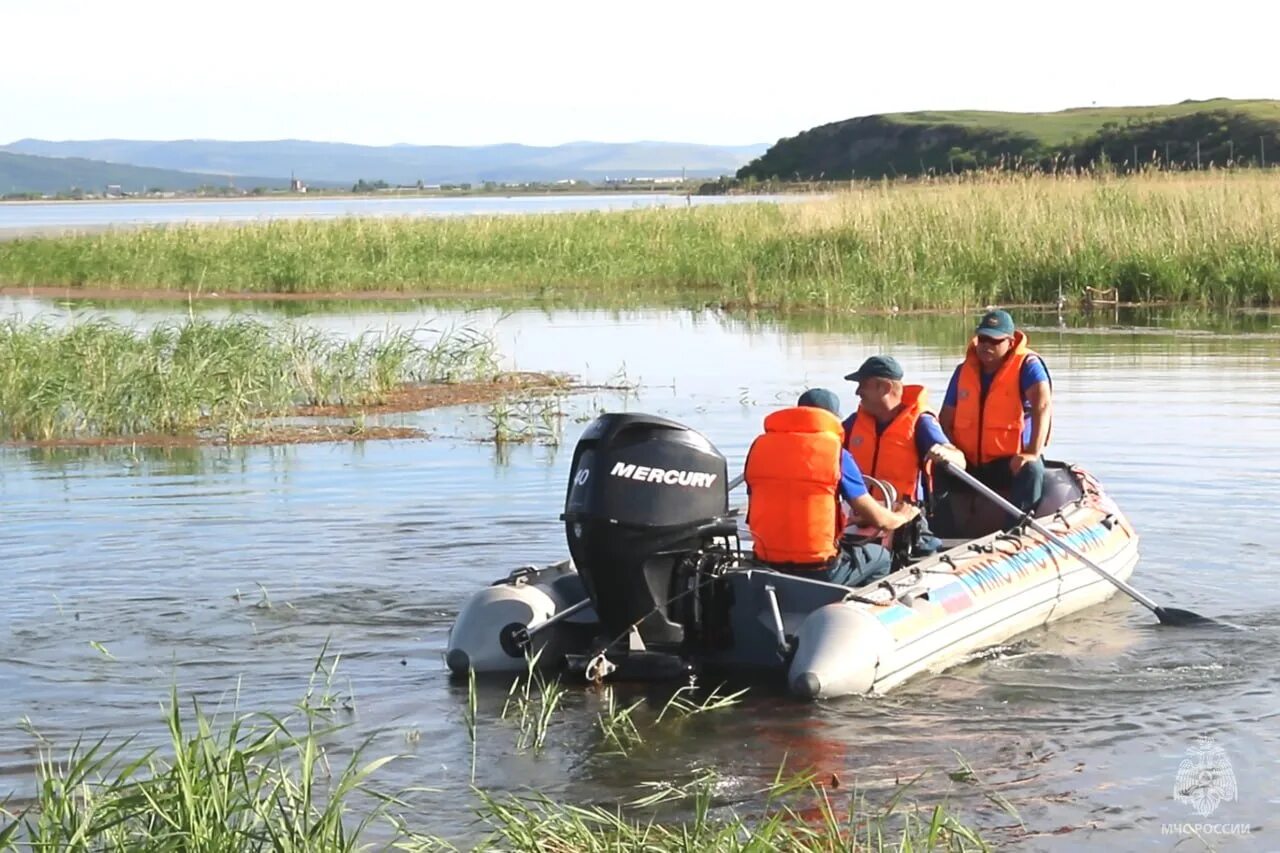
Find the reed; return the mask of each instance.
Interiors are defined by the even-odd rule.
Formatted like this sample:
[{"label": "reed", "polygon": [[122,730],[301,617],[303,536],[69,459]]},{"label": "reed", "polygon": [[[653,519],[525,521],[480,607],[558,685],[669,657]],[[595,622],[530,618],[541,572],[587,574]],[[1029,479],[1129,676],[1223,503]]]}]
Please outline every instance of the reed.
[{"label": "reed", "polygon": [[1148,173],[1127,177],[996,173],[947,179],[861,184],[830,197],[797,202],[536,216],[271,222],[240,227],[176,227],[0,242],[0,284],[294,293],[411,292],[434,296],[604,306],[723,304],[791,309],[914,309],[1077,300],[1088,286],[1118,289],[1123,301],[1175,301],[1220,306],[1275,303],[1280,294],[1280,174],[1254,170],[1244,172]]},{"label": "reed", "polygon": [[419,329],[389,329],[347,341],[313,328],[241,318],[218,321],[199,319],[162,323],[143,331],[108,320],[91,318],[60,327],[43,321],[0,320],[0,440],[42,440],[147,434],[241,436],[255,420],[287,415],[300,406],[374,406],[403,383],[448,381],[488,376],[496,369],[493,340],[468,329],[445,331],[429,345],[420,342]]},{"label": "reed", "polygon": [[[34,799],[19,810],[1,809],[0,849],[63,850],[354,851],[372,824],[381,821],[394,800],[370,788],[369,779],[394,756],[365,761],[357,748],[345,762],[331,768],[324,740],[331,729],[316,712],[304,713],[302,721],[262,714],[237,714],[224,729],[193,700],[191,719],[184,719],[175,693],[171,692],[166,715],[170,755],[153,749],[134,759],[126,755],[130,740],[110,748],[104,738],[90,744],[77,742],[62,761],[55,760],[50,749],[42,749],[38,769],[39,783]],[[363,813],[352,816],[348,806],[358,799]]]},{"label": "reed", "polygon": [[[413,851],[456,849],[447,839],[431,834],[429,817],[418,813],[410,823],[406,792],[388,793],[375,786],[374,777],[397,756],[364,758],[365,743],[344,756],[332,745],[341,704],[327,700],[339,658],[326,662],[327,644],[318,657],[304,697],[289,716],[235,711],[226,719],[210,715],[193,699],[185,716],[173,690],[165,707],[167,746],[141,752],[130,738],[111,747],[106,739],[73,745],[59,761],[52,744],[36,735],[39,757],[35,795],[22,803],[0,803],[0,850],[127,850],[147,853],[178,850],[343,853],[370,848]],[[473,833],[468,849],[502,851],[649,850],[867,850],[987,850],[989,845],[942,802],[929,807],[907,799],[916,780],[897,786],[876,801],[858,791],[834,793],[835,782],[820,783],[812,773],[787,773],[783,768],[761,789],[743,793],[705,766],[680,779],[637,783],[637,796],[611,806],[556,801],[538,794],[492,793],[472,787],[479,838]],[[680,718],[725,708],[741,695],[712,693],[700,703],[685,695],[665,707]],[[531,688],[512,688],[527,704],[555,710],[560,686],[536,681]],[[539,707],[532,707],[518,737],[527,746],[547,731]],[[473,743],[477,736],[475,680],[469,680],[466,721]],[[615,725],[631,713],[609,708]]]},{"label": "reed", "polygon": [[541,648],[537,653],[526,657],[526,673],[512,681],[501,714],[501,718],[513,720],[518,730],[517,749],[524,750],[531,747],[536,751],[541,751],[546,744],[551,724],[567,690],[558,678],[548,679],[537,666],[542,652]]},{"label": "reed", "polygon": [[[624,806],[568,806],[541,795],[497,797],[480,791],[479,818],[492,832],[477,850],[560,851],[652,850],[781,851],[983,851],[992,849],[976,830],[966,825],[942,803],[931,807],[914,805],[904,797],[911,785],[902,786],[880,806],[858,792],[834,796],[809,773],[786,775],[780,770],[771,784],[740,805],[727,804],[716,794],[723,781],[715,771],[703,768],[684,783],[668,781],[646,785],[652,792]],[[680,812],[680,819],[656,819],[663,809]]]}]

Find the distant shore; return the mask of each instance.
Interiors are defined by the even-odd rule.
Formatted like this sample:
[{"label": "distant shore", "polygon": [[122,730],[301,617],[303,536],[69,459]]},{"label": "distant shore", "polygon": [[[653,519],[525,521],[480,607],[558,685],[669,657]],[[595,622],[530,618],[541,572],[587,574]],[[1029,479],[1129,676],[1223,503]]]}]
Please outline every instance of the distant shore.
[{"label": "distant shore", "polygon": [[345,198],[385,199],[390,198],[445,198],[620,194],[659,194],[684,195],[697,192],[706,182],[700,179],[680,183],[650,182],[620,183],[606,186],[584,182],[568,184],[535,184],[527,186],[475,186],[465,189],[441,189],[402,187],[371,191],[354,192],[340,189],[310,188],[305,192],[275,191],[208,193],[177,191],[158,194],[132,193],[117,195],[90,194],[76,199],[62,195],[15,198],[0,198],[0,205],[49,204],[64,204],[143,202],[147,203],[192,201],[198,202],[270,200],[274,201]]}]

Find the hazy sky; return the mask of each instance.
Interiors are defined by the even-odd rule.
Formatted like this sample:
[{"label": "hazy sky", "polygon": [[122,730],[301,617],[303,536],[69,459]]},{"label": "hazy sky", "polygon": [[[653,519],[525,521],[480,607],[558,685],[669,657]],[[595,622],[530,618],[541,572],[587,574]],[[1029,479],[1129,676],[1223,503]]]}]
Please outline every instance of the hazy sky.
[{"label": "hazy sky", "polygon": [[1280,97],[1280,73],[1275,67],[1280,5],[1267,0],[1245,5],[1112,2],[786,2],[525,0],[350,0],[327,2],[0,0],[0,145],[27,136],[50,139],[129,138],[309,139],[373,144],[556,144],[575,140],[628,141],[646,139],[731,144],[770,142],[821,123],[877,112],[928,109],[1056,110],[1073,106],[1165,103],[1213,97]]}]

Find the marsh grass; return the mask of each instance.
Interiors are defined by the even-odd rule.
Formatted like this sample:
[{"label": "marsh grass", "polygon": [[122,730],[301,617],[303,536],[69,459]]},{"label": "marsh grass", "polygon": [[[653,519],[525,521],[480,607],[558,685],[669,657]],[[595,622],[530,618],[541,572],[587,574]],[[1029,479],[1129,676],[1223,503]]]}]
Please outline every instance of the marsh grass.
[{"label": "marsh grass", "polygon": [[741,307],[905,309],[1078,301],[1087,286],[1118,289],[1122,301],[1182,301],[1221,306],[1275,303],[1280,296],[1280,175],[1270,170],[1227,172],[1055,175],[1000,172],[906,182],[863,183],[830,197],[783,204],[743,204],[619,212],[439,219],[399,219],[273,222],[239,227],[177,227],[0,242],[0,284],[305,293],[394,291],[559,305],[631,306],[724,304]]},{"label": "marsh grass", "polygon": [[470,329],[445,331],[427,346],[419,341],[419,329],[389,329],[347,340],[314,328],[243,318],[215,321],[193,318],[139,330],[101,318],[81,320],[62,326],[40,321],[0,320],[0,440],[40,440],[107,437],[142,434],[240,436],[257,420],[285,416],[300,406],[375,406],[403,383],[451,381],[491,376],[496,368],[493,340]]},{"label": "marsh grass", "polygon": [[[38,765],[38,786],[34,799],[15,812],[6,807],[7,824],[0,831],[0,849],[69,850],[353,851],[372,824],[381,821],[396,799],[370,788],[369,778],[395,756],[364,761],[361,746],[343,762],[335,760],[323,743],[333,730],[316,712],[301,714],[301,719],[238,713],[223,727],[193,699],[190,719],[183,718],[175,691],[171,692],[166,712],[170,753],[152,749],[133,759],[126,756],[131,740],[110,748],[105,737],[89,744],[79,740],[60,762],[42,745]],[[348,807],[358,799],[362,813],[353,817]]]},{"label": "marsh grass", "polygon": [[542,393],[500,397],[490,405],[485,415],[489,428],[489,438],[495,445],[522,444],[538,444],[558,446],[562,438],[564,413],[562,393]]},{"label": "marsh grass", "polygon": [[615,691],[611,688],[607,688],[606,706],[597,716],[597,721],[605,743],[613,748],[614,753],[624,756],[628,755],[633,749],[644,742],[633,715],[644,703],[643,699],[637,700],[629,705],[622,707],[617,704]]},{"label": "marsh grass", "polygon": [[540,795],[498,798],[480,791],[479,818],[493,833],[478,850],[577,851],[637,850],[672,851],[963,851],[991,849],[977,831],[966,825],[942,803],[928,808],[910,804],[906,796],[912,784],[902,786],[882,805],[876,805],[860,792],[834,796],[810,774],[784,775],[781,769],[768,787],[745,798],[745,804],[732,805],[719,793],[725,782],[714,771],[703,768],[685,783],[667,781],[641,785],[650,792],[624,806],[569,806]]},{"label": "marsh grass", "polygon": [[[344,757],[335,745],[337,704],[327,700],[339,661],[325,645],[316,660],[306,694],[289,717],[234,711],[226,721],[207,714],[196,700],[184,717],[174,690],[164,710],[169,749],[155,748],[133,758],[133,739],[109,747],[106,738],[90,743],[78,741],[60,761],[53,757],[54,747],[26,723],[39,751],[36,794],[23,804],[0,804],[0,850],[151,851],[263,851],[333,853],[367,849],[458,850],[450,841],[429,833],[430,817],[411,810],[407,795],[427,789],[387,793],[374,786],[373,778],[397,756],[364,759],[367,740]],[[637,783],[635,797],[610,805],[558,802],[540,794],[491,793],[472,787],[476,817],[466,849],[493,851],[719,850],[724,851],[864,851],[987,850],[988,844],[943,803],[927,807],[911,804],[907,796],[921,776],[886,793],[878,804],[859,791],[837,794],[809,772],[789,773],[782,767],[765,787],[748,792],[706,767],[694,769],[687,778]],[[538,678],[534,659],[522,686],[513,685],[508,705],[527,720],[516,737],[538,750],[565,688]],[[713,691],[699,702],[680,690],[663,707],[664,723],[730,707],[741,695]],[[465,720],[473,747],[479,736],[475,680],[470,678]],[[608,717],[620,728],[636,706],[619,710],[611,702]],[[619,739],[638,742],[637,728]],[[975,775],[962,762],[963,783]]]},{"label": "marsh grass", "polygon": [[517,748],[521,750],[529,748],[539,751],[545,746],[552,722],[566,692],[559,678],[547,678],[538,667],[538,661],[543,651],[539,650],[536,654],[526,657],[527,668],[525,673],[513,680],[501,713],[502,720],[513,720],[517,729]]}]

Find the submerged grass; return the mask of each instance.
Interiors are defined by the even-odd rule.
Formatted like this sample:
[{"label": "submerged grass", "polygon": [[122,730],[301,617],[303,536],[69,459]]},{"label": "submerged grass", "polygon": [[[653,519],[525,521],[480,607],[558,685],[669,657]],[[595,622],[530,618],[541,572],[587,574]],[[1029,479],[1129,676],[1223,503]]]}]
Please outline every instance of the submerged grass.
[{"label": "submerged grass", "polygon": [[606,306],[718,304],[783,308],[919,308],[1076,301],[1087,286],[1118,289],[1122,301],[1186,301],[1219,306],[1275,303],[1280,297],[1280,173],[1252,170],[1245,172],[1151,173],[1131,177],[997,174],[861,186],[828,198],[784,204],[747,204],[620,212],[421,220],[399,219],[277,222],[239,227],[179,227],[0,242],[0,284],[303,293],[395,291]]},{"label": "submerged grass", "polygon": [[[79,740],[59,762],[51,744],[32,729],[39,755],[35,794],[23,803],[0,803],[0,850],[132,851],[262,851],[332,853],[367,849],[458,850],[450,840],[431,833],[427,815],[411,813],[410,796],[432,791],[422,787],[391,793],[374,786],[374,777],[398,756],[363,757],[369,741],[350,751],[335,745],[341,704],[330,699],[338,659],[325,644],[315,662],[305,695],[289,716],[233,711],[228,721],[209,716],[194,699],[185,715],[173,689],[164,711],[168,745],[131,757],[133,738],[109,747],[106,737],[88,745]],[[811,772],[787,773],[782,767],[764,788],[744,792],[709,767],[693,768],[685,778],[636,783],[636,797],[612,805],[563,803],[537,793],[493,793],[475,787],[474,750],[479,731],[475,677],[470,678],[464,719],[473,750],[472,787],[476,815],[467,849],[490,851],[720,850],[724,851],[987,850],[984,839],[944,805],[917,806],[906,799],[918,779],[897,786],[880,803],[857,791],[835,794],[836,781],[821,784]],[[548,724],[566,688],[537,676],[536,658],[509,693],[521,710],[517,748],[543,749]],[[738,702],[742,694],[713,691],[700,702],[680,689],[654,721],[720,712]],[[619,747],[640,745],[644,737],[629,718],[636,706],[620,711],[610,702],[607,718]]]},{"label": "submerged grass", "polygon": [[[631,808],[598,806],[566,806],[543,796],[498,798],[481,792],[480,818],[494,833],[479,849],[534,851],[594,851],[639,850],[666,851],[963,851],[992,849],[979,833],[964,824],[943,805],[923,808],[908,804],[903,796],[910,786],[903,786],[884,806],[877,806],[858,793],[833,796],[810,774],[784,776],[781,772],[765,790],[753,792],[752,801],[764,800],[763,806],[734,807],[723,803],[718,791],[724,781],[712,770],[701,770],[688,783],[654,783],[654,792],[630,804]],[[676,806],[687,812],[682,820],[656,820],[655,808]]]},{"label": "submerged grass", "polygon": [[[134,759],[127,754],[131,740],[110,748],[104,738],[88,745],[78,741],[60,762],[42,739],[35,796],[22,804],[0,804],[0,850],[248,851],[290,851],[324,853],[369,849],[434,850],[458,848],[422,825],[425,820],[407,817],[409,792],[387,793],[373,786],[374,775],[398,757],[363,758],[364,745],[339,761],[327,744],[337,727],[326,724],[327,715],[299,702],[301,718],[237,712],[225,726],[194,702],[186,719],[173,692],[164,715],[169,737],[168,752],[155,748]],[[479,836],[466,849],[491,851],[718,850],[849,851],[987,850],[988,844],[944,805],[920,806],[908,802],[909,782],[878,805],[858,791],[836,795],[810,773],[778,774],[764,789],[727,796],[728,784],[713,769],[700,768],[686,781],[639,782],[635,799],[611,806],[567,804],[539,794],[492,793],[472,787]]]},{"label": "submerged grass", "polygon": [[177,435],[203,433],[235,438],[255,420],[286,415],[299,406],[374,406],[402,384],[476,378],[490,375],[496,367],[493,340],[469,330],[446,332],[430,345],[420,343],[415,330],[393,330],[346,340],[313,328],[249,319],[214,321],[194,318],[138,330],[104,319],[90,319],[66,325],[0,320],[0,440],[42,440],[146,434]]}]

